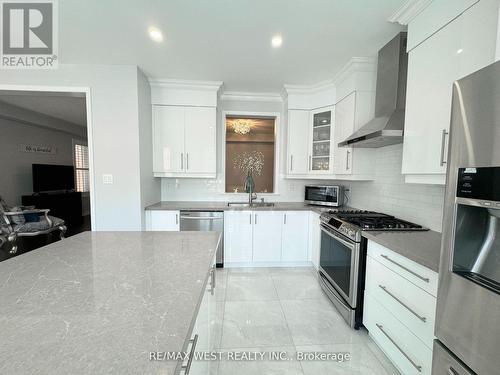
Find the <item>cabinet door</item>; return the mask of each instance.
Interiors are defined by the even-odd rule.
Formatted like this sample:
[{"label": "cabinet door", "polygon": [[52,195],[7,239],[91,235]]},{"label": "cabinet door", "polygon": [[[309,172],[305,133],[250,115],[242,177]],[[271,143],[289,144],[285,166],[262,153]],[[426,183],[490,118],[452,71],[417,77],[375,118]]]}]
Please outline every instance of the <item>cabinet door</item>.
[{"label": "cabinet door", "polygon": [[186,107],[185,112],[185,172],[188,174],[216,174],[216,109],[207,107]]},{"label": "cabinet door", "polygon": [[497,38],[497,27],[499,15],[499,0],[481,0],[461,15],[461,40],[459,60],[459,78],[466,76],[494,62],[495,60],[495,53]]},{"label": "cabinet door", "polygon": [[326,174],[331,172],[332,163],[331,162],[331,140],[333,139],[334,125],[334,114],[333,107],[326,107],[315,110],[311,112],[311,135],[309,169],[312,174]]},{"label": "cabinet door", "polygon": [[320,250],[321,231],[320,226],[320,215],[315,212],[310,212],[309,240],[309,258],[316,270],[319,268]]},{"label": "cabinet door", "polygon": [[184,169],[183,159],[184,147],[184,108],[171,106],[155,106],[153,108],[153,172],[182,172]]},{"label": "cabinet door", "polygon": [[335,174],[344,175],[352,174],[352,147],[338,147],[338,143],[344,140],[354,132],[355,117],[356,99],[356,94],[354,91],[335,105],[335,136],[333,169]]},{"label": "cabinet door", "polygon": [[309,150],[308,143],[310,115],[309,111],[301,110],[288,110],[288,133],[287,156],[287,173],[292,175],[301,174],[306,174],[309,168],[308,163]]},{"label": "cabinet door", "polygon": [[282,240],[282,249],[281,260],[291,262],[306,262],[308,258],[309,220],[309,211],[288,211],[283,213]]},{"label": "cabinet door", "polygon": [[167,211],[159,210],[155,211],[149,210],[151,211],[146,211],[147,223],[147,231],[179,231],[179,211]]},{"label": "cabinet door", "polygon": [[224,215],[224,261],[228,263],[235,262],[243,262],[252,263],[252,244],[253,240],[252,236],[253,230],[253,215],[252,211],[226,211]]},{"label": "cabinet door", "polygon": [[266,262],[279,262],[281,259],[281,230],[283,213],[278,211],[255,211],[253,215],[254,219],[253,242],[253,263]]},{"label": "cabinet door", "polygon": [[439,31],[409,53],[404,139],[402,173],[407,174],[445,174],[446,168],[447,144],[451,110],[452,83],[458,78],[458,56],[460,32],[460,20],[457,19]]}]

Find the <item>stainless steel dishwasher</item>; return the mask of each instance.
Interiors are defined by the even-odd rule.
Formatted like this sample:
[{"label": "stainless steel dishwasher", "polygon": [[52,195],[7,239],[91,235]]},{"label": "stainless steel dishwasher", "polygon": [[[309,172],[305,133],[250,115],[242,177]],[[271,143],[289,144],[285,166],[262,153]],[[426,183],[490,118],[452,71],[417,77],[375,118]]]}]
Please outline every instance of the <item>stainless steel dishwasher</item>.
[{"label": "stainless steel dishwasher", "polygon": [[224,232],[224,216],[223,212],[211,211],[180,211],[180,231],[215,231],[220,232],[222,236],[216,256],[216,267],[223,267],[224,257],[223,230]]}]

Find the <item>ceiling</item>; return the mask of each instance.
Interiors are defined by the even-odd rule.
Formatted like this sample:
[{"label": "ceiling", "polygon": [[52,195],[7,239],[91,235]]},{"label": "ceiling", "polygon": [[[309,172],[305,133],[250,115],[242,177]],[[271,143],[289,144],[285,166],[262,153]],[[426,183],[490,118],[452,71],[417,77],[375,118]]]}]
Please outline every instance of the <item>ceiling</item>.
[{"label": "ceiling", "polygon": [[[151,0],[86,0],[84,1],[59,1],[59,57],[61,63],[120,64],[136,64],[151,78],[163,78],[224,81],[225,89],[229,91],[280,92],[284,84],[313,84],[331,78],[353,56],[372,56],[400,30],[400,26],[387,22],[389,18],[405,0]],[[163,30],[164,42],[155,44],[149,37],[146,30],[153,25]],[[283,38],[282,48],[273,49],[270,43],[272,36],[279,32]]]},{"label": "ceiling", "polygon": [[86,118],[86,104],[85,97],[81,94],[49,92],[34,92],[12,91],[0,91],[0,101],[12,105],[25,109],[40,113],[66,121],[77,125],[86,127],[87,123]]}]

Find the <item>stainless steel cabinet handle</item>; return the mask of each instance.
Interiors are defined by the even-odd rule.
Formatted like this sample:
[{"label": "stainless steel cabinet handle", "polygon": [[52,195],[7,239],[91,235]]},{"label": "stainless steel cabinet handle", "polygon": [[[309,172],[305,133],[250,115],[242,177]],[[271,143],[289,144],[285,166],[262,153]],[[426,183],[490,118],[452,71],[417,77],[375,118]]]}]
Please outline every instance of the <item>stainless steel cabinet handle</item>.
[{"label": "stainless steel cabinet handle", "polygon": [[181,219],[193,220],[197,220],[201,221],[206,220],[210,221],[223,220],[223,218],[221,217],[208,217],[190,216],[181,216]]},{"label": "stainless steel cabinet handle", "polygon": [[211,295],[214,295],[215,285],[216,281],[215,274],[215,266],[212,267],[211,276]]},{"label": "stainless steel cabinet handle", "polygon": [[309,170],[312,170],[312,156],[309,156]]},{"label": "stainless steel cabinet handle", "polygon": [[189,375],[190,370],[191,366],[194,356],[194,354],[198,339],[198,334],[195,334],[194,338],[190,340],[191,346],[191,348],[187,364],[186,365],[182,365],[181,368],[184,372],[185,375]]},{"label": "stainless steel cabinet handle", "polygon": [[423,322],[426,322],[426,317],[422,317],[397,297],[389,291],[388,291],[386,287],[382,285],[379,285],[379,289],[380,288],[386,293],[399,303],[414,315]]},{"label": "stainless steel cabinet handle", "polygon": [[346,170],[349,170],[349,158],[350,152],[351,151],[347,150],[346,159]]},{"label": "stainless steel cabinet handle", "polygon": [[257,225],[257,214],[254,214],[254,224]]},{"label": "stainless steel cabinet handle", "polygon": [[189,170],[189,153],[186,153],[186,170]]},{"label": "stainless steel cabinet handle", "polygon": [[444,161],[446,151],[445,148],[446,140],[446,136],[450,133],[445,129],[442,130],[441,149],[440,162],[440,166],[442,166],[447,163],[446,162],[445,159]]},{"label": "stainless steel cabinet handle", "polygon": [[425,282],[429,283],[430,279],[422,276],[418,274],[406,267],[388,257],[387,255],[381,254],[381,257],[385,258],[385,259],[401,268],[417,277]]},{"label": "stainless steel cabinet handle", "polygon": [[293,171],[293,155],[290,155],[290,171]]},{"label": "stainless steel cabinet handle", "polygon": [[459,375],[459,374],[454,368],[450,366],[448,370],[448,374],[451,375]]},{"label": "stainless steel cabinet handle", "polygon": [[251,226],[252,222],[252,214],[249,214],[249,223]]},{"label": "stainless steel cabinet handle", "polygon": [[179,154],[181,155],[180,159],[181,165],[181,170],[185,169],[184,168],[184,164],[183,159],[184,159],[184,155],[183,153]]},{"label": "stainless steel cabinet handle", "polygon": [[380,324],[375,324],[378,328],[401,353],[415,368],[417,371],[421,372],[423,367],[419,365],[414,362],[402,349],[387,333],[383,328],[384,327]]},{"label": "stainless steel cabinet handle", "polygon": [[176,225],[180,224],[179,223],[179,214],[176,214]]},{"label": "stainless steel cabinet handle", "polygon": [[284,217],[284,223],[286,226],[287,222],[287,216],[285,212]]}]

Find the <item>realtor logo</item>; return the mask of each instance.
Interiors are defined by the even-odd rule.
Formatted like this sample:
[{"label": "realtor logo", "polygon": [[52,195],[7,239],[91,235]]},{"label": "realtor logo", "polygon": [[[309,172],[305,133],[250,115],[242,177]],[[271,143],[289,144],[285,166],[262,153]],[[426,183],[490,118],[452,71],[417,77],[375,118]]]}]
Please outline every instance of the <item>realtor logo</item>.
[{"label": "realtor logo", "polygon": [[0,15],[2,35],[0,39],[0,67],[4,69],[52,69],[57,68],[58,39],[57,34],[57,0],[32,0],[28,2],[16,0],[0,0]]}]

